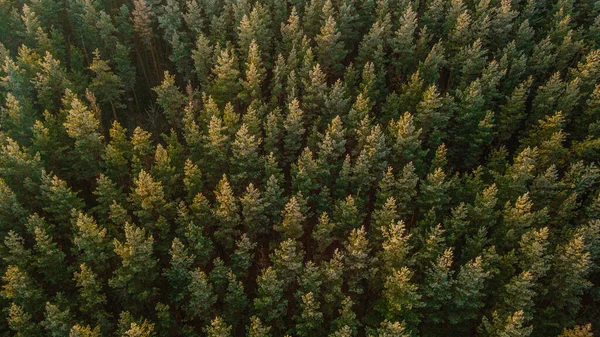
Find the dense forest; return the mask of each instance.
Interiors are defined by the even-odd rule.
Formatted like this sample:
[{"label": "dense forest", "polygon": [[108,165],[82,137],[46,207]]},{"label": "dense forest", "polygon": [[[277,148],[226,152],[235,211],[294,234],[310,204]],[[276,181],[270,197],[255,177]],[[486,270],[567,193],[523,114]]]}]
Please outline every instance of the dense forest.
[{"label": "dense forest", "polygon": [[588,337],[600,332],[600,0],[102,0],[0,0],[0,336],[100,337],[201,336],[295,337],[540,336]]}]

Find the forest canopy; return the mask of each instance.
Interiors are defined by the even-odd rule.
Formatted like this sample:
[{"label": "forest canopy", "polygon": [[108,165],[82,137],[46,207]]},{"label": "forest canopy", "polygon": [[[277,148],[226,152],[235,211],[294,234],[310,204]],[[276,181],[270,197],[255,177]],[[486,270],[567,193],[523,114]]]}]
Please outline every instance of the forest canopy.
[{"label": "forest canopy", "polygon": [[591,0],[0,0],[0,336],[100,337],[201,336],[295,337],[540,336],[583,337],[600,336],[600,1]]}]

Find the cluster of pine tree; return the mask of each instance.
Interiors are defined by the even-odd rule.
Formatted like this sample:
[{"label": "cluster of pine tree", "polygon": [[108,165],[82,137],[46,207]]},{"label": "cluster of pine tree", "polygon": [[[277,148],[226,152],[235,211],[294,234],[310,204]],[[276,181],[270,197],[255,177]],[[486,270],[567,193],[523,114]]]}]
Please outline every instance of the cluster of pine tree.
[{"label": "cluster of pine tree", "polygon": [[600,88],[600,1],[594,0],[24,0],[0,0],[0,308],[0,334],[5,336],[136,337],[165,336],[331,337],[480,336],[592,336],[600,327]]}]

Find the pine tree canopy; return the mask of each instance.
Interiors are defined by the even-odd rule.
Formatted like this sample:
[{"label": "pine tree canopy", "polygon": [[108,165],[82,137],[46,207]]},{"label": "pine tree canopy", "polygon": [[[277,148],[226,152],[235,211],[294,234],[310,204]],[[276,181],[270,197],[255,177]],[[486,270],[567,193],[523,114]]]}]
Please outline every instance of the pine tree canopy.
[{"label": "pine tree canopy", "polygon": [[483,336],[495,337],[600,336],[600,1],[587,0],[0,0],[0,336],[37,337],[235,337],[409,337]]}]

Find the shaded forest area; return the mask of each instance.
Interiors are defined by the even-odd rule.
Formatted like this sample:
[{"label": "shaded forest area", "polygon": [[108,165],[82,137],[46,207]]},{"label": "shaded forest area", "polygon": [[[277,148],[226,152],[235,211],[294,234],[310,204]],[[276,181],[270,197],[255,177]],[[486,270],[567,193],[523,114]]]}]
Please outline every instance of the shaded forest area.
[{"label": "shaded forest area", "polygon": [[136,337],[165,336],[332,337],[529,336],[600,337],[600,5],[598,0],[132,0],[0,0],[0,336]]}]

